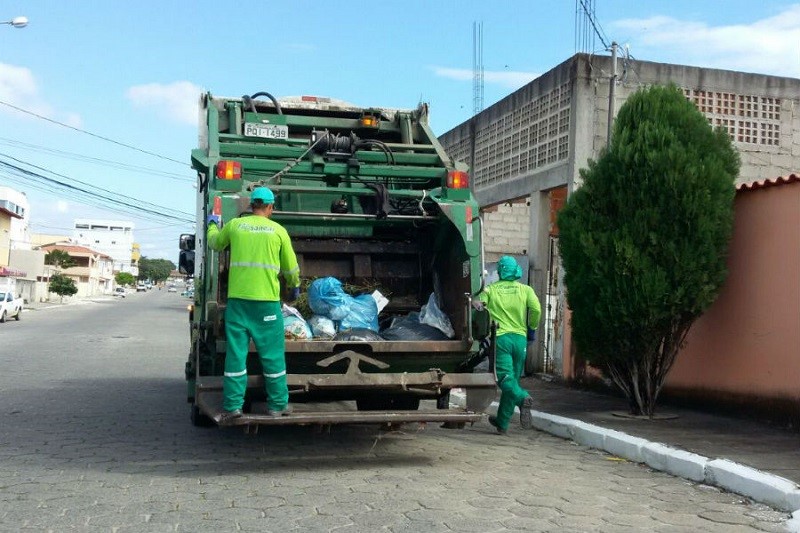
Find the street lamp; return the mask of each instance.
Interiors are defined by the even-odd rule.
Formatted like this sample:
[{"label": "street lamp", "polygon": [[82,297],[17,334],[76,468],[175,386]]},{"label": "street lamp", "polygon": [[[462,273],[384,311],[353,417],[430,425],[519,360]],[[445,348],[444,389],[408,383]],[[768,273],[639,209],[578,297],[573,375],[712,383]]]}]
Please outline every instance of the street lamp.
[{"label": "street lamp", "polygon": [[0,24],[7,24],[11,25],[16,28],[23,28],[27,26],[28,22],[27,17],[20,16],[8,21],[0,22]]}]

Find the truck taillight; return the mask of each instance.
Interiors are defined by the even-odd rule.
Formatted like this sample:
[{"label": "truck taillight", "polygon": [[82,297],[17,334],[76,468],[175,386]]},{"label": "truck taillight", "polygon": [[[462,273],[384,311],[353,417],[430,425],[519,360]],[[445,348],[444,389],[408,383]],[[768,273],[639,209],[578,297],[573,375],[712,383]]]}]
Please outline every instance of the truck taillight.
[{"label": "truck taillight", "polygon": [[467,173],[463,171],[454,170],[448,172],[446,184],[448,188],[456,189],[460,189],[469,188],[469,177]]},{"label": "truck taillight", "polygon": [[237,180],[241,179],[242,170],[241,167],[241,163],[237,161],[227,160],[222,160],[217,163],[216,172],[216,177],[225,180]]},{"label": "truck taillight", "polygon": [[212,214],[219,216],[221,216],[222,212],[221,202],[221,198],[217,196],[217,197],[214,198],[213,203]]}]

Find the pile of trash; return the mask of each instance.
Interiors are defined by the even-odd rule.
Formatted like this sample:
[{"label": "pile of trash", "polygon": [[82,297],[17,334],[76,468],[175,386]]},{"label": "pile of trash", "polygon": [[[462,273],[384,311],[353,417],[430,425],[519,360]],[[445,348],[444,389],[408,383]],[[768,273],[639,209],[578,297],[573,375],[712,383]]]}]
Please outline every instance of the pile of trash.
[{"label": "pile of trash", "polygon": [[449,319],[439,306],[435,294],[431,293],[427,303],[417,312],[412,312],[404,316],[394,317],[388,327],[380,328],[378,318],[379,314],[390,301],[377,290],[369,294],[353,296],[345,292],[341,282],[332,276],[314,280],[307,288],[307,303],[313,314],[307,321],[296,308],[286,304],[282,306],[284,319],[285,337],[291,340],[364,340],[368,341],[383,340],[447,340],[456,336]]}]

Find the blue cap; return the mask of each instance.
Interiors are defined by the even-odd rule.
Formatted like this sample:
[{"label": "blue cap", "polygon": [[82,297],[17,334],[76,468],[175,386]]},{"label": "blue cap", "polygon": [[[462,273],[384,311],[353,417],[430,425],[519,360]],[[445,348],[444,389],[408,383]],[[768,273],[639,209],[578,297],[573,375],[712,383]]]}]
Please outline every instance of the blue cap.
[{"label": "blue cap", "polygon": [[257,200],[261,200],[265,204],[273,204],[275,199],[273,192],[269,188],[265,187],[259,187],[254,189],[251,195],[250,202],[253,203]]}]

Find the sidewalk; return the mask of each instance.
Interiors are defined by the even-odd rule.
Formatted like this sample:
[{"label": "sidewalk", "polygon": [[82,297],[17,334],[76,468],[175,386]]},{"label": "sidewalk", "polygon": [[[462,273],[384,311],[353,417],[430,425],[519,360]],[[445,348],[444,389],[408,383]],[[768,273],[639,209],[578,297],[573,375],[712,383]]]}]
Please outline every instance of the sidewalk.
[{"label": "sidewalk", "polygon": [[93,303],[100,301],[105,301],[113,299],[113,297],[109,295],[100,295],[84,298],[66,297],[63,302],[62,302],[55,298],[44,302],[31,302],[24,305],[24,311],[36,311],[73,305],[83,305]]},{"label": "sidewalk", "polygon": [[521,385],[530,392],[535,401],[534,424],[537,428],[591,447],[598,448],[633,461],[646,463],[653,468],[698,481],[719,486],[789,512],[798,511],[794,517],[800,517],[800,432],[782,429],[753,421],[665,405],[660,406],[660,413],[676,415],[673,419],[657,420],[625,418],[613,414],[629,412],[624,398],[568,387],[563,384],[530,377],[521,379]]}]

